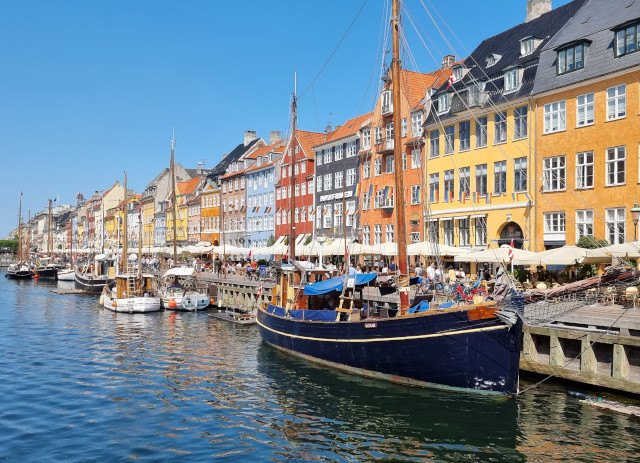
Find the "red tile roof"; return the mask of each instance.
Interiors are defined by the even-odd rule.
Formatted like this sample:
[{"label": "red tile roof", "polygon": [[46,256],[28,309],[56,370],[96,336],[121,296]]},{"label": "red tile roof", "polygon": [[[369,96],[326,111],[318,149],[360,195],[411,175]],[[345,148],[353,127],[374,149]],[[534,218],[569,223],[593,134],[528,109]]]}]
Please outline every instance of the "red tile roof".
[{"label": "red tile roof", "polygon": [[347,121],[339,128],[327,134],[325,139],[323,143],[330,142],[336,140],[358,133],[363,124],[367,122],[371,117],[373,113],[368,113],[353,118]]},{"label": "red tile roof", "polygon": [[444,83],[451,73],[451,70],[442,70],[440,69],[429,74],[425,74],[407,70],[401,70],[400,78],[402,91],[405,95],[411,109],[415,108],[425,96],[428,89],[437,85]]},{"label": "red tile roof", "polygon": [[317,132],[313,132],[301,130],[296,131],[296,137],[305,155],[310,159],[314,159],[314,152],[312,148],[322,143],[326,139],[326,134]]},{"label": "red tile roof", "polygon": [[178,182],[177,185],[178,191],[180,195],[187,195],[192,193],[195,189],[199,183],[201,177],[196,177],[192,179],[184,182]]}]

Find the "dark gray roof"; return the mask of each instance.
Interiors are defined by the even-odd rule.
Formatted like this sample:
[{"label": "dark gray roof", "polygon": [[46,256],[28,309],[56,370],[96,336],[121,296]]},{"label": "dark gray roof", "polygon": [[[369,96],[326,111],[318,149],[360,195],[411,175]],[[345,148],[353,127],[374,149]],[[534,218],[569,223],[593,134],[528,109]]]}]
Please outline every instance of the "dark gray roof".
[{"label": "dark gray roof", "polygon": [[[454,83],[448,90],[446,84],[439,89],[434,97],[444,92],[452,92],[451,110],[447,113],[438,115],[438,119],[445,119],[453,115],[457,110],[466,109],[466,105],[461,103],[460,97],[471,83],[480,82],[485,82],[485,98],[481,104],[485,107],[517,99],[532,94],[536,77],[536,71],[541,51],[560,29],[565,25],[587,0],[576,0],[552,10],[531,21],[523,23],[483,41],[464,62],[464,66],[469,70],[465,77],[459,82]],[[517,66],[524,68],[521,84],[518,90],[504,94],[504,75],[506,69]],[[533,52],[521,57],[521,40],[528,37],[534,37],[542,41]],[[492,66],[487,66],[487,57],[492,54],[501,56],[499,60]],[[427,118],[427,124],[434,122],[435,118],[433,113]]]},{"label": "dark gray roof", "polygon": [[228,154],[208,173],[207,177],[211,179],[217,183],[220,177],[225,174],[229,165],[239,159],[244,154],[248,151],[257,143],[262,139],[257,138],[245,146],[243,143],[239,144],[235,149]]},{"label": "dark gray roof", "polygon": [[[640,1],[622,0],[589,0],[554,38],[546,44],[541,55],[539,68],[534,89],[534,93],[540,93],[587,80],[592,78],[619,71],[640,64],[640,52],[629,54],[616,58],[614,51],[614,33],[611,29],[635,19],[640,21]],[[590,41],[585,58],[585,65],[583,69],[571,72],[558,76],[556,69],[557,48],[570,43],[582,40]]]}]

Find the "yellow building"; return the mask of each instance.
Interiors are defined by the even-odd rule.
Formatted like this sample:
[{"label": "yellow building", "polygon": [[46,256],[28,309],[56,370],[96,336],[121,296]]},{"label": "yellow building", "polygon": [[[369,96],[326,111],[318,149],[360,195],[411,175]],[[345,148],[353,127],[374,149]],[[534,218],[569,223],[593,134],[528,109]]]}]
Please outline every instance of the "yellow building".
[{"label": "yellow building", "polygon": [[142,211],[143,235],[143,250],[152,246],[154,246],[154,235],[155,231],[154,224],[155,202],[153,196],[146,196],[141,199]]},{"label": "yellow building", "polygon": [[[604,239],[613,244],[637,239],[637,225],[633,221],[631,210],[640,198],[640,179],[638,152],[640,140],[640,52],[640,3],[613,0],[609,2],[588,2],[576,15],[573,21],[560,31],[541,54],[540,67],[534,89],[536,98],[538,134],[537,138],[538,164],[536,171],[538,182],[535,248],[539,250],[574,244],[583,236],[592,236],[599,240]],[[596,25],[587,20],[596,16],[604,19]]]},{"label": "yellow building", "polygon": [[188,238],[188,213],[187,198],[193,192],[200,182],[200,176],[184,182],[178,182],[176,185],[176,202],[177,204],[175,209],[170,197],[166,214],[166,243],[173,242],[174,238],[173,234],[174,220],[174,210],[177,210],[176,233],[176,242],[180,245],[186,245]]}]

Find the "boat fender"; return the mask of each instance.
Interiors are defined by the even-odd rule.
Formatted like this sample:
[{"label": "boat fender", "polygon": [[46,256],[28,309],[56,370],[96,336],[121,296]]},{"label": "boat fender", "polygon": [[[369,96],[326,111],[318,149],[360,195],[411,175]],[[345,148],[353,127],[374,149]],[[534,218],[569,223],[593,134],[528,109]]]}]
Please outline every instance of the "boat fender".
[{"label": "boat fender", "polygon": [[101,306],[104,302],[104,295],[101,295],[99,299],[99,304],[101,304]]},{"label": "boat fender", "polygon": [[214,298],[210,298],[210,304],[213,305],[214,303]]},{"label": "boat fender", "polygon": [[39,277],[40,276],[36,273],[34,276],[34,279],[38,279]]},{"label": "boat fender", "polygon": [[174,308],[176,307],[176,303],[175,299],[170,299],[168,303],[168,305],[170,308]]},{"label": "boat fender", "polygon": [[113,308],[114,307],[117,307],[117,301],[114,300],[112,303]]}]

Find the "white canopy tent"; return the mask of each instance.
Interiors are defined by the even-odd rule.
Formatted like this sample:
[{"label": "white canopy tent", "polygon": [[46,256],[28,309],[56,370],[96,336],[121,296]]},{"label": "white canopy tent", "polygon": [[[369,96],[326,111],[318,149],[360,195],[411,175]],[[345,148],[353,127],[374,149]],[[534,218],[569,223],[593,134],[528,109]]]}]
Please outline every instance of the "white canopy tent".
[{"label": "white canopy tent", "polygon": [[[455,262],[495,263],[506,263],[510,261],[509,254],[509,246],[505,245],[499,248],[492,248],[477,252],[470,252],[453,257]],[[529,251],[518,249],[514,249],[514,256],[513,263],[516,265],[521,265],[520,262],[534,257],[535,253]]]}]

